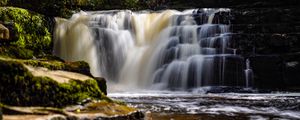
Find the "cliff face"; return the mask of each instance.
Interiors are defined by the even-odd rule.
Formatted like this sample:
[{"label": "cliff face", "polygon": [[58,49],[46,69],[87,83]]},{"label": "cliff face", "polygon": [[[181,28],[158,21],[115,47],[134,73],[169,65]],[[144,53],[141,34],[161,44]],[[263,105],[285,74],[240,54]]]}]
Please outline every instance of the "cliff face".
[{"label": "cliff face", "polygon": [[296,72],[300,70],[300,28],[299,24],[300,18],[298,15],[300,14],[300,9],[294,6],[287,6],[286,7],[284,3],[283,6],[273,7],[272,5],[276,4],[276,2],[268,4],[264,6],[260,6],[260,8],[233,8],[230,14],[232,16],[231,25],[231,29],[233,33],[232,38],[234,42],[234,47],[237,48],[237,52],[245,58],[249,58],[254,75],[253,86],[260,88],[285,89],[294,90],[299,90],[300,82],[300,75]]}]

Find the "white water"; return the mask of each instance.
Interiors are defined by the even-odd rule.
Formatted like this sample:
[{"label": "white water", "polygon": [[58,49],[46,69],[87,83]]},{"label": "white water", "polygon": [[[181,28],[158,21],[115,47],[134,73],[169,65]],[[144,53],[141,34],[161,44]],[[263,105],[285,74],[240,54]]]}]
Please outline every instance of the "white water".
[{"label": "white water", "polygon": [[[55,31],[54,54],[68,61],[85,60],[91,67],[91,71],[94,76],[103,77],[107,79],[111,82],[117,83],[117,88],[122,89],[134,89],[138,88],[149,89],[166,89],[185,90],[202,86],[219,85],[223,86],[229,83],[236,86],[241,85],[227,80],[232,78],[225,73],[227,66],[228,58],[238,58],[234,49],[228,47],[230,40],[230,36],[229,25],[221,24],[216,24],[215,14],[219,12],[226,12],[231,11],[228,9],[197,9],[193,10],[187,10],[182,12],[174,10],[166,10],[158,12],[140,11],[142,12],[134,12],[126,10],[114,11],[81,12],[75,14],[68,20],[57,18],[57,23]],[[235,69],[234,71],[239,71],[239,69]]]},{"label": "white water", "polygon": [[252,81],[253,77],[253,73],[251,68],[250,67],[250,60],[248,59],[246,59],[246,64],[245,75],[246,83],[246,87],[250,87],[250,82]]},{"label": "white water", "polygon": [[[223,93],[214,94],[212,93],[205,94],[203,93],[179,92],[161,91],[140,91],[138,92],[134,92],[112,93],[108,94],[108,96],[115,99],[124,101],[130,105],[138,108],[144,111],[150,111],[153,113],[158,113],[158,114],[171,116],[173,115],[180,114],[199,115],[208,114],[214,116],[229,116],[223,119],[233,119],[238,117],[236,116],[242,116],[248,119],[254,119],[256,120],[260,118],[263,119],[300,119],[300,113],[297,109],[299,102],[300,93],[285,93],[259,94]],[[204,88],[203,92],[208,90],[211,88]],[[288,100],[289,104],[285,104]]]}]

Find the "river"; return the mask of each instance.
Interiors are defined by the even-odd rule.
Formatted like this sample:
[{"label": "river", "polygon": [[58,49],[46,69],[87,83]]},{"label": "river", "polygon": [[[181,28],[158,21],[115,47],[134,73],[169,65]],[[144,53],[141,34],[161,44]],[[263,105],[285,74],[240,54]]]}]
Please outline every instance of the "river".
[{"label": "river", "polygon": [[163,91],[151,91],[129,92],[119,92],[111,93],[108,95],[114,99],[123,101],[127,103],[131,106],[136,107],[140,109],[145,113],[145,119],[148,120],[211,120],[209,119],[218,120],[230,119],[241,120],[265,120],[272,119],[276,120],[287,119],[300,119],[300,93],[282,93],[278,92],[264,93],[205,93],[203,89],[199,91],[185,92]]}]

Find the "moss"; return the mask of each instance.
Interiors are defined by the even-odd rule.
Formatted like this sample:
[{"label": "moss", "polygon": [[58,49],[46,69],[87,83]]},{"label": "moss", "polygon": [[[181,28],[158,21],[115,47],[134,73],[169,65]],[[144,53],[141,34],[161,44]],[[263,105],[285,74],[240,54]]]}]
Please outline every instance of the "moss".
[{"label": "moss", "polygon": [[42,61],[38,60],[26,60],[22,61],[24,64],[29,65],[36,67],[43,67],[47,68],[51,70],[64,70],[65,66],[65,63],[58,61],[46,61],[40,60]]},{"label": "moss", "polygon": [[0,55],[3,56],[14,58],[23,59],[29,59],[33,58],[33,51],[28,49],[16,46],[1,46],[0,49]]},{"label": "moss", "polygon": [[0,21],[13,22],[16,35],[18,36],[18,40],[12,43],[13,44],[20,47],[32,50],[37,54],[43,52],[50,53],[51,48],[50,43],[51,45],[51,35],[47,27],[46,26],[46,20],[44,16],[24,9],[11,7],[0,7]]},{"label": "moss", "polygon": [[22,61],[24,64],[29,65],[36,67],[43,67],[47,68],[51,70],[64,70],[68,71],[75,72],[87,75],[92,77],[91,72],[90,74],[90,69],[89,64],[83,61],[69,62],[64,62],[56,59],[52,60],[50,58],[50,60],[46,58],[47,59],[41,58],[43,59],[35,60],[26,60]]},{"label": "moss", "polygon": [[68,105],[74,104],[88,98],[96,99],[100,99],[110,101],[112,101],[104,95],[101,91],[96,80],[93,79],[84,81],[72,80],[68,83],[59,83],[47,77],[35,77],[23,66],[21,62],[15,61],[0,60],[0,98],[1,98],[0,102],[7,105],[28,106],[47,106],[62,107]]},{"label": "moss", "polygon": [[111,102],[103,101],[99,101],[101,102],[91,103],[87,104],[84,108],[80,110],[83,113],[98,113],[100,112],[105,114],[109,116],[120,115],[125,115],[132,112],[136,111],[136,109],[131,107],[129,107],[123,104],[120,104]]}]

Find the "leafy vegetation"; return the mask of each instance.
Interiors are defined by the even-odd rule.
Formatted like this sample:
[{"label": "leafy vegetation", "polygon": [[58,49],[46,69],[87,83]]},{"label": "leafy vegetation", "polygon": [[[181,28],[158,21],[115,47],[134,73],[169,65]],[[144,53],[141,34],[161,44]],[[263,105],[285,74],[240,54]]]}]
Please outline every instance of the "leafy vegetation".
[{"label": "leafy vegetation", "polygon": [[18,37],[16,41],[12,43],[12,44],[17,46],[21,48],[25,48],[34,51],[35,54],[44,53],[50,52],[51,48],[51,35],[49,31],[46,26],[46,21],[43,15],[38,14],[24,9],[11,7],[0,7],[0,21],[13,22],[14,26],[14,31]]},{"label": "leafy vegetation", "polygon": [[130,8],[131,9],[139,7],[138,6],[139,0],[124,0],[124,3],[123,3],[125,7]]}]

